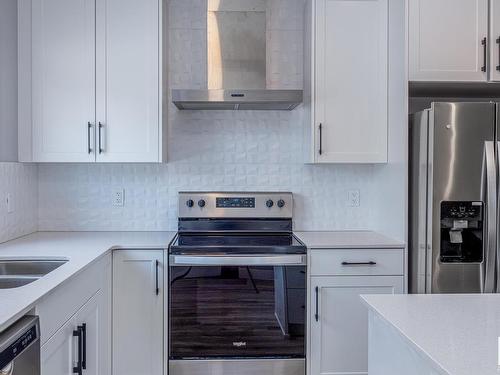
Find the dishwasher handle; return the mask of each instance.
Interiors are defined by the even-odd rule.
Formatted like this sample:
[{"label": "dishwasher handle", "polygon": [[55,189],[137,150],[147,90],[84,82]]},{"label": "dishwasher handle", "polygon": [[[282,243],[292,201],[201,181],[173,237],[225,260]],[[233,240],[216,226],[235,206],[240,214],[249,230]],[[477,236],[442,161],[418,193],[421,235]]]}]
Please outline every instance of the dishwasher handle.
[{"label": "dishwasher handle", "polygon": [[0,374],[5,375],[12,375],[16,368],[25,368],[26,365],[33,369],[33,374],[39,374],[39,361],[34,362],[34,358],[38,358],[40,350],[40,337],[39,320],[37,316],[24,316],[15,323],[8,327],[0,333],[0,370]]}]

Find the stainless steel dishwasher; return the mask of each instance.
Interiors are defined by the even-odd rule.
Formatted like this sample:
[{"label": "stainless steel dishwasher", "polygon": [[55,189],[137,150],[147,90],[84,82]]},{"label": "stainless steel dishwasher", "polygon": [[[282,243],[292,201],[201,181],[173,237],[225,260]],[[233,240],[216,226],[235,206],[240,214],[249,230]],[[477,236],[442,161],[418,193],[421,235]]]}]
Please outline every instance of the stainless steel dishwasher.
[{"label": "stainless steel dishwasher", "polygon": [[12,325],[4,331],[0,333],[0,375],[40,375],[40,355],[39,324],[38,316],[25,316]]}]

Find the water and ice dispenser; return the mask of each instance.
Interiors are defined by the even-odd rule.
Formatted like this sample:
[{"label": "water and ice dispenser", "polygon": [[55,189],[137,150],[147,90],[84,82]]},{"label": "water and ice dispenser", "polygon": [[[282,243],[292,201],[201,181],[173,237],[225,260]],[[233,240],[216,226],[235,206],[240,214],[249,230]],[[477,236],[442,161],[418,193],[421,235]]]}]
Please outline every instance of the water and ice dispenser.
[{"label": "water and ice dispenser", "polygon": [[441,206],[440,231],[440,261],[443,263],[466,263],[481,262],[483,258],[483,203],[474,201],[442,201]]}]

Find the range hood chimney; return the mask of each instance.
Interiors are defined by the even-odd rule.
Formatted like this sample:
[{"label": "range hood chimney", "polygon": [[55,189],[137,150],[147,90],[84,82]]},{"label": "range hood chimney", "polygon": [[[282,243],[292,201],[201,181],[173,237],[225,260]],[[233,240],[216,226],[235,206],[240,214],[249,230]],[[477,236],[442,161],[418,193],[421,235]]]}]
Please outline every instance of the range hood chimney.
[{"label": "range hood chimney", "polygon": [[267,0],[207,0],[207,89],[173,89],[172,94],[172,100],[178,109],[204,110],[292,110],[302,102],[303,98],[302,90],[283,90],[267,89],[267,71],[266,24]]}]

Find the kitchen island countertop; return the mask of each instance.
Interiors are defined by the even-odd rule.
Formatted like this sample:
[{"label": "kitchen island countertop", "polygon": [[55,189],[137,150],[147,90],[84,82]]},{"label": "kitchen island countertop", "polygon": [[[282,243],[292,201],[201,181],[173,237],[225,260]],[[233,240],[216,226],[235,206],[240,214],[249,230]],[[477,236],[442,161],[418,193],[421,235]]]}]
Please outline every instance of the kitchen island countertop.
[{"label": "kitchen island countertop", "polygon": [[[411,358],[423,357],[427,365],[432,368],[433,373],[447,375],[498,375],[500,371],[498,367],[498,342],[500,334],[500,294],[469,294],[457,295],[433,294],[431,295],[366,295],[362,297],[373,314],[389,327],[400,335],[402,341],[418,354]],[[382,363],[376,367],[379,371],[386,364]],[[373,342],[378,346],[384,344],[379,342]]]}]

